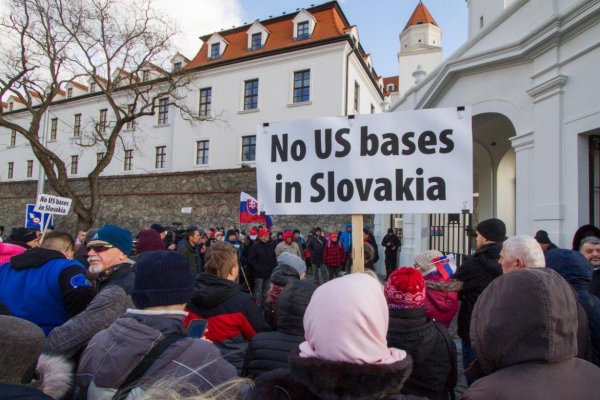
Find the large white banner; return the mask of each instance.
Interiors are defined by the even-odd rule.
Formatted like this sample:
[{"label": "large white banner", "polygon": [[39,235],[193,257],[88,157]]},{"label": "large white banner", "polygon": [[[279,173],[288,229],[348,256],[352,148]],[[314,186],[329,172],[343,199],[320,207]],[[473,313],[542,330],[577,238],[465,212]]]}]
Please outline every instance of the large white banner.
[{"label": "large white banner", "polygon": [[364,115],[358,115],[353,118],[341,117],[326,117],[279,123],[266,124],[257,128],[256,156],[258,200],[266,212],[273,215],[329,214],[443,213],[457,213],[465,209],[472,209],[473,186],[472,181],[473,171],[471,109],[461,108],[432,109]]}]

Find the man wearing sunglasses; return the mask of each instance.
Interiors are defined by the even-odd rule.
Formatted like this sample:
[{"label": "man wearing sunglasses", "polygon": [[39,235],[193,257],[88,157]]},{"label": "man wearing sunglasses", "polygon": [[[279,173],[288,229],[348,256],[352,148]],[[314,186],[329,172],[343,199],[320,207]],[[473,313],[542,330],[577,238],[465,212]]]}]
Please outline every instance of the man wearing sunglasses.
[{"label": "man wearing sunglasses", "polygon": [[131,232],[115,225],[108,224],[100,228],[87,245],[88,251],[89,272],[96,276],[96,288],[98,292],[108,285],[114,285],[122,287],[128,295],[131,291],[134,283],[133,261],[128,258],[132,249],[132,236]]}]

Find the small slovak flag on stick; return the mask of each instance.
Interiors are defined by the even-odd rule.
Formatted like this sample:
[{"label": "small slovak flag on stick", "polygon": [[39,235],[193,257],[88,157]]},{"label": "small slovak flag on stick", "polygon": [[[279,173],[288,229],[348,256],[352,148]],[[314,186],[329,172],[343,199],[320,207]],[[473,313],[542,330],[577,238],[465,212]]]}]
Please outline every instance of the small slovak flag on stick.
[{"label": "small slovak flag on stick", "polygon": [[265,214],[259,211],[259,203],[255,198],[244,192],[241,192],[240,199],[240,223],[264,223],[269,229],[272,225],[271,217]]},{"label": "small slovak flag on stick", "polygon": [[432,259],[432,263],[433,262],[438,272],[442,277],[446,281],[452,277],[456,271],[456,265],[454,257],[451,253],[450,255],[446,255]]}]

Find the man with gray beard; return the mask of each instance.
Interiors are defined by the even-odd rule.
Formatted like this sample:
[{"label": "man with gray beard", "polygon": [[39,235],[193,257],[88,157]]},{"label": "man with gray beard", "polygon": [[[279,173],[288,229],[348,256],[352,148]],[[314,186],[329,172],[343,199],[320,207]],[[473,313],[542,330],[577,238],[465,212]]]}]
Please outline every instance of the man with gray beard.
[{"label": "man with gray beard", "polygon": [[87,245],[89,268],[90,273],[96,276],[96,287],[97,291],[101,291],[105,287],[111,285],[121,286],[127,294],[130,294],[134,283],[133,261],[128,258],[132,250],[132,236],[131,232],[115,225],[108,224],[100,228]]}]

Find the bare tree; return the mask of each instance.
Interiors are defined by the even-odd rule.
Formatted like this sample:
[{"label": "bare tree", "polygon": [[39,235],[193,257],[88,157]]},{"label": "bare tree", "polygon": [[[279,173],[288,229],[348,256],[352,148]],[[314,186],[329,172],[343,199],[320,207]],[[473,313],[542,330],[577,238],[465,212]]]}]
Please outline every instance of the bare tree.
[{"label": "bare tree", "polygon": [[[157,113],[160,99],[169,98],[169,104],[176,107],[191,120],[201,120],[199,115],[186,108],[183,99],[187,90],[183,90],[189,83],[188,74],[182,72],[170,74],[160,68],[169,52],[175,31],[171,23],[153,10],[150,0],[10,0],[11,11],[0,23],[0,28],[3,38],[0,48],[0,98],[5,99],[11,96],[22,106],[20,110],[10,111],[0,106],[0,126],[14,130],[27,139],[35,156],[41,164],[49,183],[59,196],[73,198],[72,207],[78,218],[80,228],[88,228],[93,224],[100,208],[100,196],[99,175],[112,161],[126,125],[134,123],[136,119]],[[69,180],[65,161],[45,145],[42,129],[44,117],[53,104],[64,99],[63,88],[70,82],[82,77],[96,87],[96,95],[102,97],[111,113],[110,121],[98,119],[80,140],[81,146],[100,146],[104,154],[87,177],[89,197],[78,194]],[[154,71],[149,79],[144,73],[149,70]]]}]

